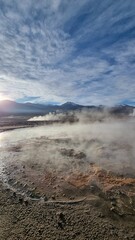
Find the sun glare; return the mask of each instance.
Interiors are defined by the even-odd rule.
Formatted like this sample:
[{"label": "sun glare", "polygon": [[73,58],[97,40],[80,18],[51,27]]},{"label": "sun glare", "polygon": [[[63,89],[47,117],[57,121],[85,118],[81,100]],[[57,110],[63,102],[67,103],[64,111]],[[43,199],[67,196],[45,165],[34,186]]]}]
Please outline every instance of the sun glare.
[{"label": "sun glare", "polygon": [[5,100],[10,99],[2,94],[0,94],[0,101],[1,101]]}]

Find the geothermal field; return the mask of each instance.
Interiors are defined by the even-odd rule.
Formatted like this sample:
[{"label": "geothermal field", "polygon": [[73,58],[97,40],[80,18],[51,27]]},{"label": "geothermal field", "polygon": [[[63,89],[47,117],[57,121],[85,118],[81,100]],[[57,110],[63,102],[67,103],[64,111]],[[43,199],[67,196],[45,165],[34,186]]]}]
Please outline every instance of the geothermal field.
[{"label": "geothermal field", "polygon": [[0,228],[0,239],[60,239],[110,239],[135,239],[135,133],[135,120],[134,116],[130,116],[121,118],[111,117],[109,115],[101,116],[91,115],[84,113],[80,113],[69,120],[68,122],[63,114],[49,114],[44,117],[38,117],[16,120],[11,117],[3,120],[6,124],[4,125],[1,117],[0,150],[0,183],[1,187],[0,200],[1,207]]}]

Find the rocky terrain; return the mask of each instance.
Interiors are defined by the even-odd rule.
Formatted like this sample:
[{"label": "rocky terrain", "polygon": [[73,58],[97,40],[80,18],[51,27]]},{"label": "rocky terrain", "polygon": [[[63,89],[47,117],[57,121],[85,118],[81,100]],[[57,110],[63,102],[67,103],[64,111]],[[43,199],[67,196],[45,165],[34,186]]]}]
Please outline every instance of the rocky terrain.
[{"label": "rocky terrain", "polygon": [[[22,181],[13,182],[17,179],[9,179],[9,185],[3,185],[1,182],[0,203],[1,208],[0,213],[1,217],[0,226],[0,235],[2,240],[9,239],[110,239],[135,239],[135,199],[134,195],[135,179],[122,179],[122,177],[110,176],[103,171],[97,171],[96,176],[102,184],[102,188],[100,188],[96,185],[89,182],[91,176],[87,175],[87,176],[80,174],[71,176],[63,183],[62,179],[58,180],[54,174],[46,174],[45,182],[39,186],[39,178],[32,179],[27,176],[27,180],[22,176]],[[43,184],[47,185],[43,189]],[[30,183],[26,185],[26,181]]]},{"label": "rocky terrain", "polygon": [[66,203],[67,204],[62,203],[35,201],[24,201],[20,196],[16,196],[13,192],[7,189],[5,190],[1,185],[2,189],[0,196],[1,211],[0,232],[1,240],[10,239],[63,239],[121,239],[134,239],[135,235],[134,226],[134,216],[124,216],[122,217],[112,212],[106,212],[106,207],[104,203],[101,209],[101,202],[91,198],[87,201]]}]

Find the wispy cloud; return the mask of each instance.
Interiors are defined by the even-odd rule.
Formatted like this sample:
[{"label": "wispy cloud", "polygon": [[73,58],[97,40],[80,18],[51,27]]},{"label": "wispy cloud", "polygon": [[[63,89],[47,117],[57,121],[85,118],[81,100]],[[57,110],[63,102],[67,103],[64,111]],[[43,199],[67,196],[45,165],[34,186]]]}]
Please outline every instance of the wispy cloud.
[{"label": "wispy cloud", "polygon": [[53,102],[73,101],[84,104],[112,104],[121,103],[127,101],[135,102],[135,39],[135,2],[131,0],[126,1],[122,0],[117,1],[107,0],[109,1],[89,0],[41,0],[37,1],[31,0],[27,1],[7,0],[0,0],[0,91],[9,93],[7,95],[14,99],[25,99],[28,97],[36,97],[41,96],[36,101]]}]

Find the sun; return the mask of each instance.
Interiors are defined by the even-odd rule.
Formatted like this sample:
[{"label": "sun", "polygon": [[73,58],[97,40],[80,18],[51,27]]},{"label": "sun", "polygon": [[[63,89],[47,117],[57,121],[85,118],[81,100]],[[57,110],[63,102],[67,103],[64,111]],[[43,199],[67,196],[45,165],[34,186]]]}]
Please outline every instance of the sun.
[{"label": "sun", "polygon": [[0,101],[7,100],[10,98],[6,96],[1,93],[0,94]]}]

